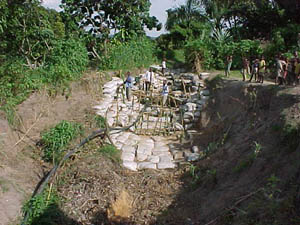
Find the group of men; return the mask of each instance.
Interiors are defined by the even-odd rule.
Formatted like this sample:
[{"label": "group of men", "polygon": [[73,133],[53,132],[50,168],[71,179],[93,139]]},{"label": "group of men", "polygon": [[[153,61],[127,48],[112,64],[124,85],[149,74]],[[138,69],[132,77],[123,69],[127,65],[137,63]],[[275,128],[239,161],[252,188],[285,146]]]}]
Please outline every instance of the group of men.
[{"label": "group of men", "polygon": [[[154,83],[155,75],[152,68],[150,67],[148,71],[145,73],[143,78],[144,82],[144,86],[143,86],[146,93],[147,94],[149,93],[152,85]],[[133,84],[134,80],[130,72],[127,72],[127,75],[125,80],[124,83],[126,91],[126,97],[129,102],[131,99],[131,91]],[[161,92],[162,98],[162,104],[164,105],[166,104],[169,92],[169,87],[167,81],[168,80],[164,80]],[[164,58],[161,65],[162,69],[162,74],[164,75],[166,71],[166,59]]]},{"label": "group of men", "polygon": [[294,57],[290,59],[283,57],[281,54],[277,55],[276,60],[276,83],[278,82],[279,85],[286,84],[291,85],[295,85],[299,84],[300,72],[300,60],[298,56],[298,52],[296,50],[294,53]]},{"label": "group of men", "polygon": [[[285,84],[294,85],[299,84],[300,74],[300,60],[298,56],[298,52],[296,50],[294,53],[294,57],[290,59],[285,58],[280,54],[277,55],[275,60],[276,62],[276,76],[275,83],[278,83],[280,85]],[[245,57],[242,58],[242,68],[241,72],[243,77],[243,81],[246,81],[248,74],[250,77],[249,82],[251,82],[254,76],[254,81],[259,83],[263,83],[266,72],[266,61],[263,55],[260,59],[256,58],[251,62]],[[225,71],[225,76],[229,77],[232,60],[232,56],[228,56],[226,59],[226,63],[227,63]]]},{"label": "group of men", "polygon": [[243,81],[246,81],[247,77],[247,74],[251,76],[250,77],[249,82],[251,82],[254,76],[254,81],[261,83],[263,83],[266,70],[266,64],[264,56],[263,56],[259,59],[254,59],[251,65],[251,70],[250,67],[250,61],[245,57],[244,56],[242,60],[243,66],[242,71]]}]

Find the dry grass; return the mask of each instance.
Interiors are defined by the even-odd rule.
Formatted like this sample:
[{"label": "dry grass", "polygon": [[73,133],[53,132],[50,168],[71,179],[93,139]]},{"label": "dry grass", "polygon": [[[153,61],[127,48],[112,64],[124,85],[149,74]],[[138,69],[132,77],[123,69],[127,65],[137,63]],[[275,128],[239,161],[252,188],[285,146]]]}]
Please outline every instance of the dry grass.
[{"label": "dry grass", "polygon": [[132,203],[133,201],[130,195],[124,190],[122,190],[120,194],[115,201],[111,204],[110,208],[107,209],[107,215],[109,220],[113,222],[119,222],[128,220],[130,218],[132,210]]}]

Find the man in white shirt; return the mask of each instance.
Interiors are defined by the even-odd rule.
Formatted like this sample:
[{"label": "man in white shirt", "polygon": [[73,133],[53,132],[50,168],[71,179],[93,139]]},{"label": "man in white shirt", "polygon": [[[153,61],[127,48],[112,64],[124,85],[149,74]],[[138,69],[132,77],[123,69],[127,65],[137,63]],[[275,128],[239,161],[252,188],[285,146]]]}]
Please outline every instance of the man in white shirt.
[{"label": "man in white shirt", "polygon": [[167,59],[163,58],[162,65],[162,74],[164,75],[165,74],[166,66],[166,60]]},{"label": "man in white shirt", "polygon": [[150,91],[151,84],[154,78],[154,74],[151,67],[150,69],[149,67],[149,71],[146,72],[145,81],[145,88],[146,92]]}]

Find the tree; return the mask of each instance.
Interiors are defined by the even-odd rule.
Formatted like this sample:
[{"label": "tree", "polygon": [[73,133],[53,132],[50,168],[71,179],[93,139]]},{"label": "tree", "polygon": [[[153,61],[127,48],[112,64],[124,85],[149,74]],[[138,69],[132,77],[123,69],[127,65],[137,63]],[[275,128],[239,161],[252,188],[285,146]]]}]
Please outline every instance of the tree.
[{"label": "tree", "polygon": [[185,4],[180,6],[176,8],[168,9],[167,12],[168,16],[167,18],[166,25],[165,25],[167,30],[171,30],[173,28],[177,25],[181,25],[186,24],[187,28],[190,28],[192,21],[204,21],[208,18],[204,16],[203,11],[199,6],[198,4],[198,0],[187,0]]},{"label": "tree", "polygon": [[90,32],[96,36],[102,36],[107,37],[112,29],[119,31],[126,31],[127,34],[138,33],[144,33],[144,26],[151,30],[151,29],[155,28],[159,30],[161,25],[155,17],[151,17],[149,13],[151,2],[148,0],[130,0],[126,1],[120,0],[96,0],[92,1],[78,0],[62,0],[62,6],[65,11],[77,24],[80,28],[88,28]]},{"label": "tree", "polygon": [[281,8],[285,10],[285,13],[288,18],[289,19],[293,22],[300,23],[300,1],[298,0],[275,0],[275,1]]},{"label": "tree", "polygon": [[[58,38],[64,36],[64,26],[60,21],[56,19],[59,15],[56,11],[47,10],[41,6],[40,1],[36,0],[29,0],[23,1],[19,0],[13,1],[6,1],[6,0],[0,3],[0,13],[1,17],[0,24],[0,54],[21,57],[26,59],[28,65],[32,68],[44,62],[46,56],[51,50],[51,46],[56,37]],[[50,21],[52,16],[52,24]]]}]

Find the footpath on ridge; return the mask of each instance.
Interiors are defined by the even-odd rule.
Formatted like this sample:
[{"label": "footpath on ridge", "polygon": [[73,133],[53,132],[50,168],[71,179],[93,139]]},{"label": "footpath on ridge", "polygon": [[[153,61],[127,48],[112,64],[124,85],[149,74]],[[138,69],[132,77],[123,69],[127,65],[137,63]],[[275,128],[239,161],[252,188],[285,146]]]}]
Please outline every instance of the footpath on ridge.
[{"label": "footpath on ridge", "polygon": [[[205,106],[209,97],[209,91],[205,88],[204,79],[208,77],[209,73],[203,73],[199,76],[192,73],[183,73],[178,70],[174,70],[163,75],[159,72],[159,66],[152,66],[153,70],[156,71],[150,92],[145,94],[143,80],[144,74],[140,74],[136,79],[136,82],[132,89],[133,94],[131,102],[125,99],[122,87],[123,81],[120,77],[112,77],[112,80],[106,83],[103,88],[104,97],[98,105],[94,106],[96,110],[96,114],[106,118],[107,122],[110,127],[123,127],[127,126],[137,119],[143,108],[147,102],[151,106],[146,109],[137,125],[124,132],[111,132],[110,135],[111,140],[116,147],[122,151],[121,158],[123,162],[123,166],[131,170],[150,169],[162,169],[175,168],[177,164],[186,161],[195,161],[201,157],[196,145],[190,150],[183,150],[176,146],[179,142],[178,138],[174,139],[178,134],[183,135],[187,132],[194,132],[193,127],[196,121],[198,121],[201,115],[201,111]],[[168,100],[166,105],[162,106],[160,102],[162,86],[165,79],[171,85]]]}]

